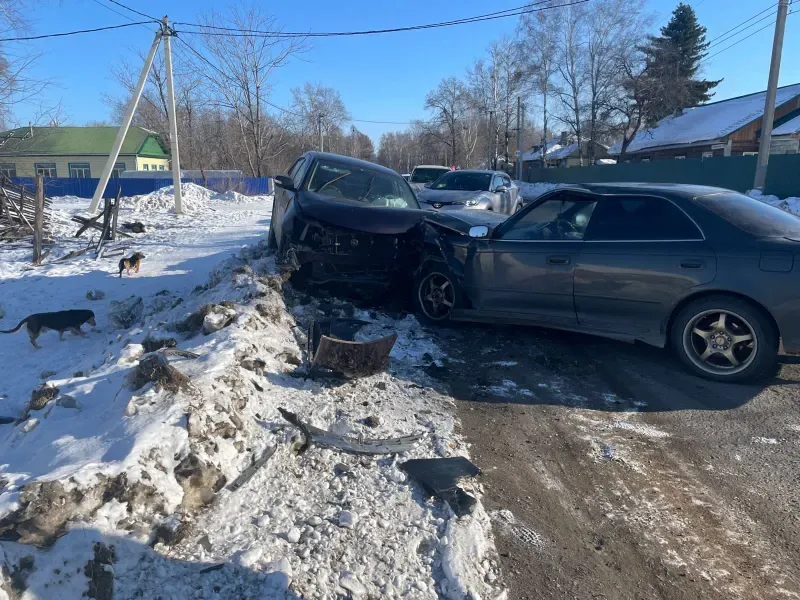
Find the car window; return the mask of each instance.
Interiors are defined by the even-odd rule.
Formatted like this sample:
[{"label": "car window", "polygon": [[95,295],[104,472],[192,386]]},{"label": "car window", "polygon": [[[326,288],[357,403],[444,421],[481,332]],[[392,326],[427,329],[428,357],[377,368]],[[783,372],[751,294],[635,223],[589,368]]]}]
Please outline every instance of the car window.
[{"label": "car window", "polygon": [[309,162],[305,157],[301,157],[293,167],[293,172],[290,176],[292,177],[295,189],[299,189],[301,185],[308,166]]},{"label": "car window", "polygon": [[377,207],[404,208],[420,208],[409,186],[400,176],[359,166],[342,163],[332,160],[322,159],[315,162],[305,189],[335,199],[350,200]]},{"label": "car window", "polygon": [[626,197],[611,197],[602,199],[594,213],[586,235],[586,241],[641,241],[702,240],[702,235],[698,228],[682,211],[669,201],[661,198],[624,196]]},{"label": "car window", "polygon": [[504,175],[505,176],[502,176],[503,185],[510,188],[511,186],[512,188],[512,183],[509,177]]},{"label": "car window", "polygon": [[289,177],[293,177],[297,170],[299,166],[300,165],[305,161],[305,157],[299,157],[295,162],[288,171],[287,174]]},{"label": "car window", "polygon": [[473,191],[488,191],[493,177],[491,173],[487,173],[460,171],[451,171],[441,176],[431,187],[431,189],[442,190]]},{"label": "car window", "polygon": [[694,198],[694,202],[710,211],[742,230],[758,237],[789,237],[797,240],[800,235],[800,219],[790,213],[779,208],[741,194],[730,192],[722,192]]},{"label": "car window", "polygon": [[528,211],[523,213],[502,232],[500,239],[504,240],[529,241],[537,241],[582,240],[596,203],[592,201],[559,196],[545,201],[535,206]]},{"label": "car window", "polygon": [[418,167],[413,170],[410,181],[413,183],[430,183],[437,180],[442,175],[450,171],[449,169],[443,168],[420,168]]}]

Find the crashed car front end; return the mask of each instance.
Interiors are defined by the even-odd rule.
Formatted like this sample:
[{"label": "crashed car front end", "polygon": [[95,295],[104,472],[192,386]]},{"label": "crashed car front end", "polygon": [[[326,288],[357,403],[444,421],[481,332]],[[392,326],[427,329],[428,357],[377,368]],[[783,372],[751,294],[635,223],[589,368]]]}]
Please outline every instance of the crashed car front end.
[{"label": "crashed car front end", "polygon": [[399,277],[413,271],[421,258],[424,235],[423,230],[425,215],[421,211],[406,209],[369,208],[327,199],[315,194],[307,194],[299,201],[292,204],[284,216],[282,223],[283,234],[277,257],[279,266],[286,272],[303,271],[309,282],[318,284],[331,283],[348,283],[388,286]]}]

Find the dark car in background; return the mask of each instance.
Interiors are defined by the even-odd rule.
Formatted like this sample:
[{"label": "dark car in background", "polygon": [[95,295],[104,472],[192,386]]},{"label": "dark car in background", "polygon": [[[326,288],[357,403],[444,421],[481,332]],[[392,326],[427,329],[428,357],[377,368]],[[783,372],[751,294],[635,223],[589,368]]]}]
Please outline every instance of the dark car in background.
[{"label": "dark car in background", "polygon": [[459,170],[446,173],[428,187],[417,194],[417,198],[422,208],[434,210],[461,210],[465,209],[491,211],[499,213],[510,214],[519,209],[522,202],[517,185],[504,172],[485,170]]},{"label": "dark car in background", "polygon": [[443,175],[451,171],[450,167],[435,165],[417,165],[412,171],[408,180],[413,190],[418,193],[422,191],[427,186],[435,181]]},{"label": "dark car in background", "polygon": [[630,341],[638,340],[657,346],[670,345],[685,364],[700,375],[721,381],[742,381],[763,376],[774,366],[780,338],[787,352],[800,352],[800,218],[733,191],[699,186],[656,184],[588,184],[549,192],[497,226],[473,226],[467,238],[460,232],[443,232],[440,239],[441,255],[432,254],[416,274],[413,297],[419,312],[431,323],[458,320],[535,325],[583,332]]}]

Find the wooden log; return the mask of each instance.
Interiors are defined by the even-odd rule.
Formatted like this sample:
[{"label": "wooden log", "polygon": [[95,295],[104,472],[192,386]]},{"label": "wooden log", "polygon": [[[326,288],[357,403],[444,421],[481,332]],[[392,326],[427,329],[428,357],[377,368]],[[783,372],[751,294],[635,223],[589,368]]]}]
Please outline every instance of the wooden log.
[{"label": "wooden log", "polygon": [[43,177],[40,175],[36,175],[36,192],[35,196],[36,204],[36,214],[34,222],[33,243],[33,264],[39,266],[43,260],[42,249],[42,243],[44,219],[44,198]]},{"label": "wooden log", "polygon": [[78,222],[83,223],[83,226],[77,232],[74,237],[79,237],[85,232],[87,228],[92,227],[98,229],[102,231],[102,227],[96,224],[99,219],[102,215],[102,213],[88,219],[82,217],[76,216],[71,220]]},{"label": "wooden log", "polygon": [[121,190],[121,186],[119,186],[114,205],[113,206],[113,213],[111,230],[111,239],[114,240],[118,232],[118,215],[120,204]]},{"label": "wooden log", "polygon": [[34,227],[32,226],[30,222],[25,216],[20,209],[12,199],[8,198],[10,205],[14,207],[15,210],[20,218],[20,223],[24,223],[28,228],[31,232],[34,231]]}]

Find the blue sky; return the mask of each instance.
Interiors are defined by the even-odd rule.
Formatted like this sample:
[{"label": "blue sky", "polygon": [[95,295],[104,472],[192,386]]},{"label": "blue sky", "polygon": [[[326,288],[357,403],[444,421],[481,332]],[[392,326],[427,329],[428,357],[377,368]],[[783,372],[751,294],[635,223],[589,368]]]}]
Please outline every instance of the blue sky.
[{"label": "blue sky", "polygon": [[[288,107],[291,87],[310,81],[338,88],[353,118],[403,122],[424,116],[424,95],[445,76],[461,76],[474,59],[480,57],[491,40],[515,31],[516,17],[434,30],[361,37],[316,39],[311,51],[281,70],[275,81],[273,103]],[[140,26],[120,30],[30,42],[30,46],[44,54],[35,67],[35,75],[56,79],[43,101],[54,103],[61,100],[71,125],[109,118],[109,112],[101,96],[120,92],[109,76],[111,65],[130,54],[130,47],[147,50],[153,35]],[[448,20],[519,6],[526,0],[497,0],[490,4],[476,0],[408,0],[397,2],[386,0],[307,0],[289,3],[273,1],[263,3],[288,30],[345,30],[394,27]],[[725,79],[717,89],[717,100],[764,89],[766,85],[773,31],[770,27],[707,62],[705,74],[709,79]],[[104,0],[46,0],[33,6],[33,32],[39,34],[123,23],[128,21],[100,5],[126,12]],[[698,0],[692,2],[710,40],[765,8],[775,5],[777,0]],[[126,4],[158,17],[168,14],[172,20],[194,21],[197,14],[213,6],[222,7],[222,0],[127,0]],[[800,82],[800,62],[791,58],[800,55],[800,13],[788,17],[780,85]],[[656,16],[657,26],[665,23],[677,0],[646,0],[646,5]],[[359,123],[355,124],[377,142],[382,132],[402,128],[397,126]],[[31,117],[32,108],[17,115],[22,123]],[[734,38],[718,46],[719,50],[739,39]],[[748,34],[767,24],[763,22],[748,30]]]}]

